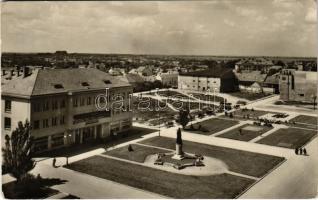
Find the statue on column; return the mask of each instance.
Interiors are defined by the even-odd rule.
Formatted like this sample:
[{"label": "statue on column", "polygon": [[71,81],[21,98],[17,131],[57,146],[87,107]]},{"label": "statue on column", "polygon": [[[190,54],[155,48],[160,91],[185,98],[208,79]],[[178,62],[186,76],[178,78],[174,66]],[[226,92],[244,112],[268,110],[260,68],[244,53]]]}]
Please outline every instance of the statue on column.
[{"label": "statue on column", "polygon": [[184,158],[184,153],[182,149],[183,142],[182,141],[181,129],[179,128],[178,127],[177,134],[176,143],[176,147],[175,156],[174,154],[173,158],[176,159],[180,160]]}]

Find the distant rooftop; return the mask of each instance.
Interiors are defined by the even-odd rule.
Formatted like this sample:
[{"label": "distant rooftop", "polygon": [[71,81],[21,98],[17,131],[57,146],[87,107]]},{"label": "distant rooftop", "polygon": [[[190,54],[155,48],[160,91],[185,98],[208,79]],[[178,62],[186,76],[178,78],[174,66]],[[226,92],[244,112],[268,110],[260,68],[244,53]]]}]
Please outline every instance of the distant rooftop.
[{"label": "distant rooftop", "polygon": [[181,76],[188,76],[201,77],[205,77],[222,78],[229,78],[233,77],[233,74],[232,69],[225,68],[219,67],[215,67],[215,68],[199,71],[190,72],[180,73]]}]

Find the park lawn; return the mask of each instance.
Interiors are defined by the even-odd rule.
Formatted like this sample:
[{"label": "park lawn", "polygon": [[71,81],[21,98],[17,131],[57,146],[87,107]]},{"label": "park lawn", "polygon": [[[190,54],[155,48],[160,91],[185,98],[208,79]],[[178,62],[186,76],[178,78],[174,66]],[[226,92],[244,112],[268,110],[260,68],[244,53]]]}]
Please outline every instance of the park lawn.
[{"label": "park lawn", "polygon": [[312,130],[307,130],[298,128],[294,128],[290,127],[286,129],[279,129],[273,133],[262,139],[256,142],[258,143],[265,144],[273,146],[277,146],[282,147],[294,149],[294,148],[301,147],[310,141],[313,137],[317,135],[316,131]]},{"label": "park lawn", "polygon": [[[246,125],[243,125],[234,129],[230,130],[227,132],[217,136],[215,137],[219,137],[231,139],[243,141],[249,141],[259,136],[272,129],[274,128],[270,127],[264,126],[259,126],[248,124],[244,124]],[[254,131],[250,130],[244,130],[243,131],[244,127],[249,127],[261,128],[261,130]],[[242,130],[241,135],[239,131],[241,128]]]},{"label": "park lawn", "polygon": [[[161,170],[112,159],[99,156],[94,156],[76,162],[69,165],[68,168],[77,171],[95,176],[137,188],[173,198],[212,198],[210,199],[218,198],[228,198],[226,199],[234,198],[244,191],[248,187],[256,181],[254,180],[229,174],[223,174],[211,176],[190,176],[168,172]],[[122,197],[129,198],[129,194],[125,194],[124,192]]]},{"label": "park lawn", "polygon": [[[193,126],[195,129],[199,129],[198,128],[200,124],[203,130],[204,129],[207,131],[198,130],[185,130],[188,132],[206,135],[210,135],[218,132],[231,127],[238,124],[240,122],[236,120],[226,119],[217,118],[213,118],[208,120],[207,120],[193,124]],[[190,125],[185,128],[188,129],[191,127]]]},{"label": "park lawn", "polygon": [[174,111],[166,105],[165,101],[160,101],[150,98],[145,98],[147,97],[140,98],[134,97],[133,109],[134,119],[142,123],[151,119],[155,119],[159,117],[159,111],[161,117],[165,116],[168,119],[173,119],[177,112]]},{"label": "park lawn", "polygon": [[256,93],[242,92],[232,92],[234,93],[229,93],[229,95],[233,95],[232,96],[240,98],[250,100],[248,101],[252,101],[263,98],[267,96],[270,96],[271,94],[260,93]]},{"label": "park lawn", "polygon": [[158,95],[165,97],[178,98],[188,99],[191,98],[183,94],[176,91],[164,90],[166,91],[158,91]]},{"label": "park lawn", "polygon": [[210,95],[199,93],[191,93],[189,94],[194,96],[194,97],[203,101],[222,102],[224,101],[224,98],[219,96]]},{"label": "park lawn", "polygon": [[318,119],[317,117],[303,115],[299,115],[294,118],[289,120],[291,121],[295,121],[297,124],[297,122],[300,123],[304,123],[313,125],[317,125]]},{"label": "park lawn", "polygon": [[148,155],[159,153],[166,153],[171,152],[173,151],[169,151],[152,147],[149,147],[136,144],[131,144],[133,151],[129,152],[128,149],[128,145],[123,147],[117,148],[113,150],[103,153],[103,154],[119,158],[137,162],[142,163],[143,163]]},{"label": "park lawn", "polygon": [[[10,182],[2,185],[2,191],[5,198],[10,199],[44,199],[59,193],[59,191],[51,188],[49,187],[38,187],[40,188],[29,186],[23,186],[17,187],[16,181],[12,182]],[[27,187],[31,189],[26,189]]]},{"label": "park lawn", "polygon": [[[183,150],[187,153],[195,153],[219,159],[226,163],[231,171],[251,176],[257,177],[261,177],[265,175],[272,169],[283,161],[284,161],[284,157],[279,157],[257,153],[239,150],[228,148],[210,145],[199,143],[183,140]],[[151,138],[138,142],[140,143],[160,147],[170,149],[175,149],[175,138],[160,137],[155,137]]]}]

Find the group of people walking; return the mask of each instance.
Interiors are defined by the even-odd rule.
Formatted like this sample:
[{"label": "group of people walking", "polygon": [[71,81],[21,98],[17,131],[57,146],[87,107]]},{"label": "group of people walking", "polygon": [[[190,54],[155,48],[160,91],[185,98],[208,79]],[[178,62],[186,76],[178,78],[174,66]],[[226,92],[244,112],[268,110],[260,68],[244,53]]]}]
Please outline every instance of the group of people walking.
[{"label": "group of people walking", "polygon": [[295,154],[298,155],[307,155],[307,151],[306,148],[296,148],[295,150]]}]

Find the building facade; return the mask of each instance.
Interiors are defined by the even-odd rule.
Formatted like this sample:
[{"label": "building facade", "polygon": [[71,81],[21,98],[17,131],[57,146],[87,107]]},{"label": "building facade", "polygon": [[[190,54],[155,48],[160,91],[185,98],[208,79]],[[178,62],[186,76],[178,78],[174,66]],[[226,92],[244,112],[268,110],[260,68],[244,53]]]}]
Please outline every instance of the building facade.
[{"label": "building facade", "polygon": [[168,87],[178,87],[178,73],[160,73],[162,74],[158,74],[156,77],[157,80],[161,81],[163,86]]},{"label": "building facade", "polygon": [[286,101],[294,101],[309,102],[313,102],[313,98],[318,95],[317,94],[317,72],[303,71],[297,71],[294,69],[285,69],[281,72],[279,81],[280,99]]},{"label": "building facade", "polygon": [[215,70],[211,70],[197,71],[179,74],[178,79],[178,88],[181,89],[186,90],[201,91],[224,92],[229,92],[236,91],[237,89],[237,82],[234,74],[232,70],[224,69],[217,69]]},{"label": "building facade", "polygon": [[[10,82],[2,87],[2,105],[4,109],[2,111],[2,140],[5,134],[10,134],[16,128],[19,121],[29,120],[32,127],[31,134],[34,138],[34,146],[35,150],[40,151],[61,147],[73,144],[79,144],[102,138],[106,138],[112,135],[116,135],[130,128],[132,124],[132,113],[129,109],[130,97],[132,94],[132,88],[129,83],[96,69],[55,69],[53,70],[38,70],[29,75],[25,75]],[[97,102],[100,107],[95,107]]]}]

